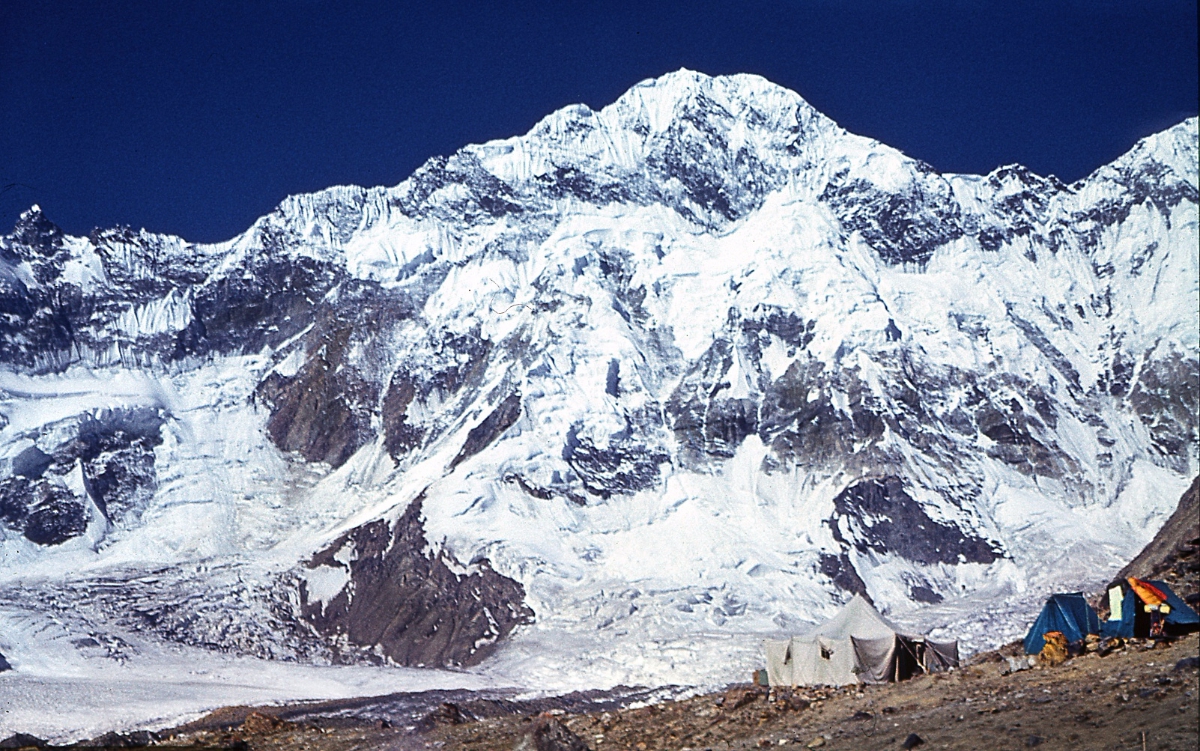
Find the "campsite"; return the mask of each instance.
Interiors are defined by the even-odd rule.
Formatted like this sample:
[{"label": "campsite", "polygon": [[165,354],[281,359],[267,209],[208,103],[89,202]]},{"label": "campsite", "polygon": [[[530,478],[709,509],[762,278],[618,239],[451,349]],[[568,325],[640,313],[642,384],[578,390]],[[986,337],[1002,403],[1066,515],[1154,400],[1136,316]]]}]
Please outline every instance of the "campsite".
[{"label": "campsite", "polygon": [[529,705],[501,707],[484,702],[443,705],[429,713],[430,732],[417,739],[386,723],[346,720],[347,706],[328,705],[318,717],[312,707],[228,708],[192,724],[162,746],[268,750],[348,751],[356,749],[495,751],[514,749],[537,723],[552,720],[581,743],[544,748],[602,751],[737,751],[766,748],[819,748],[823,751],[865,751],[902,748],[912,734],[921,739],[920,749],[1019,751],[1026,748],[1119,751],[1146,748],[1151,751],[1191,751],[1195,749],[1200,674],[1195,666],[1200,640],[1195,633],[1171,643],[1136,642],[1102,657],[1092,652],[1057,667],[1009,672],[1007,659],[1022,649],[1019,642],[1001,651],[977,655],[958,670],[916,677],[897,683],[774,691],[747,683],[719,692],[625,709],[598,711],[555,710],[539,718]]},{"label": "campsite", "polygon": [[[418,736],[382,718],[394,698],[271,707],[229,707],[159,736],[157,748],[346,751],[365,749],[480,751],[515,749],[545,751],[725,751],[771,748],[847,750],[911,748],[946,749],[1144,749],[1190,751],[1196,747],[1198,699],[1200,695],[1200,636],[1194,627],[1197,615],[1161,580],[1150,585],[1177,605],[1174,627],[1189,633],[1147,638],[1125,630],[1132,609],[1124,604],[1135,586],[1119,587],[1122,611],[1106,611],[1102,620],[1081,593],[1052,593],[1024,640],[959,661],[956,644],[904,633],[857,595],[837,615],[802,636],[766,643],[767,687],[754,682],[658,702],[651,693],[625,689],[540,700],[497,700],[493,698],[429,696],[416,724]],[[1058,642],[1057,633],[1068,647],[1061,660],[1046,659],[1046,651]],[[115,737],[103,740],[124,748],[135,738]]]}]

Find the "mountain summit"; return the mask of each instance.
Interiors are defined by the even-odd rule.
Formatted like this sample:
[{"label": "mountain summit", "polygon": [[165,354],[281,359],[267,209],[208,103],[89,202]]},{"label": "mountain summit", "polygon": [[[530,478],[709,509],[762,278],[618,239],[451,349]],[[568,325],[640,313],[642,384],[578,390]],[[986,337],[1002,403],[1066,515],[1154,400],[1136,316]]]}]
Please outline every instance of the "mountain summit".
[{"label": "mountain summit", "polygon": [[15,664],[83,635],[104,649],[66,651],[83,665],[134,659],[165,644],[288,660],[472,666],[539,685],[727,682],[757,660],[758,636],[804,628],[858,592],[899,622],[953,634],[975,649],[1011,639],[1048,589],[1101,584],[1153,536],[1197,471],[1200,325],[1196,118],[1142,141],[1123,157],[1071,186],[1012,164],[984,176],[948,175],[875,141],[847,133],[791,92],[749,74],[717,78],[682,70],[638,85],[600,112],[576,105],[551,114],[526,134],[432,159],[395,188],[340,187],[290,198],[235,239],[213,246],[121,227],[68,237],[35,206],[0,243],[0,648]]}]

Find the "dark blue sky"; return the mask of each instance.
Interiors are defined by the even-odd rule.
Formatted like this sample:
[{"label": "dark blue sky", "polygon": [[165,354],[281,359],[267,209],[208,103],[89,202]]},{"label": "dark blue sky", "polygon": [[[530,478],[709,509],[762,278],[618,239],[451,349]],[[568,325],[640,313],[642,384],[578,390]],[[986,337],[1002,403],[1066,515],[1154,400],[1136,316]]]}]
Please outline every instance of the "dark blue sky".
[{"label": "dark blue sky", "polygon": [[79,234],[120,223],[209,242],[234,236],[287,195],[342,183],[395,185],[431,155],[450,153],[463,144],[519,134],[557,107],[579,101],[601,108],[637,82],[684,66],[711,74],[753,72],[791,88],[848,129],[886,142],[945,171],[984,172],[1011,161],[1073,181],[1120,154],[1139,138],[1197,113],[1197,3],[1184,0],[995,2],[888,0],[861,2],[825,0],[690,2],[447,2],[396,3],[310,0],[283,2],[46,2],[0,1],[0,230],[7,231],[19,212],[36,202],[64,229]]}]

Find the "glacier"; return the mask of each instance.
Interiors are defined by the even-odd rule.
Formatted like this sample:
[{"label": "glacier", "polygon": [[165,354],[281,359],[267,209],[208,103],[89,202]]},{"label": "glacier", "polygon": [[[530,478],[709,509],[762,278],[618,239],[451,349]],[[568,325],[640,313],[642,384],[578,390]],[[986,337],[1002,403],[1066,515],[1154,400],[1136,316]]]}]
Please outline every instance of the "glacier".
[{"label": "glacier", "polygon": [[[49,697],[108,685],[112,701],[94,700],[93,728],[168,722],[218,704],[439,687],[517,686],[549,690],[640,684],[715,685],[743,678],[761,662],[760,639],[804,629],[859,591],[899,623],[982,650],[1016,638],[1047,592],[1099,587],[1154,535],[1198,470],[1200,275],[1196,117],[1141,141],[1128,153],[1071,186],[1011,164],[984,176],[944,174],[879,142],[846,132],[794,93],[753,75],[710,77],[684,69],[638,85],[599,112],[578,104],[551,114],[526,134],[434,158],[394,188],[339,187],[289,198],[232,241],[207,245],[122,227],[68,237],[36,206],[0,242],[0,651],[15,668],[0,675],[0,728],[67,738],[84,731],[45,718]],[[112,687],[152,680],[175,699],[163,710]],[[227,675],[245,689],[224,695],[189,670]]]}]

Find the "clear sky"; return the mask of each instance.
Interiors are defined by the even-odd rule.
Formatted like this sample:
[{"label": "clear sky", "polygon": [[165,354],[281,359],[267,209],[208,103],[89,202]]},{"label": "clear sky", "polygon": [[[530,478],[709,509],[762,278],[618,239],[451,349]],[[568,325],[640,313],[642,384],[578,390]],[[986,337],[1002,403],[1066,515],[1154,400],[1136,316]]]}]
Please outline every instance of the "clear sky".
[{"label": "clear sky", "polygon": [[755,72],[796,91],[847,129],[879,139],[948,172],[984,172],[1013,161],[1073,181],[1122,153],[1138,139],[1197,113],[1197,2],[1184,0],[1006,0],[878,0],[742,0],[679,2],[357,2],[350,0],[248,2],[0,0],[0,232],[33,202],[71,234],[121,223],[209,242],[234,236],[286,196],[338,184],[395,185],[430,156],[450,153],[464,144],[523,133],[545,114],[572,102],[602,107],[638,81],[684,67],[711,74]]}]

